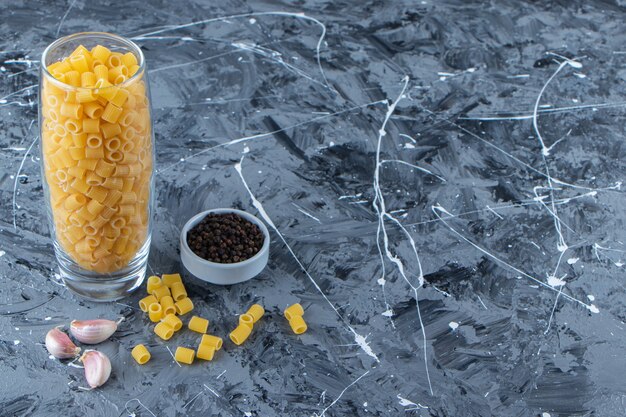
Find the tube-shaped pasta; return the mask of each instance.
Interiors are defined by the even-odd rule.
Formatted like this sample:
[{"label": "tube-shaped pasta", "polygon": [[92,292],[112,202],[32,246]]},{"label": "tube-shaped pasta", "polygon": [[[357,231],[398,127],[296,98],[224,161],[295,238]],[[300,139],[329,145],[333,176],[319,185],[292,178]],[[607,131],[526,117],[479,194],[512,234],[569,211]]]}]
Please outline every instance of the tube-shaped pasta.
[{"label": "tube-shaped pasta", "polygon": [[126,89],[120,88],[117,93],[110,101],[110,103],[111,103],[118,107],[122,107],[127,100],[129,96],[130,95]]},{"label": "tube-shaped pasta", "polygon": [[148,312],[149,306],[154,303],[158,303],[158,300],[152,295],[148,295],[148,296],[143,298],[139,301],[139,305],[140,309],[144,312]]},{"label": "tube-shaped pasta", "polygon": [[201,344],[200,344],[197,349],[197,353],[196,355],[198,359],[206,360],[209,361],[213,360],[214,355],[216,349],[212,346]]},{"label": "tube-shaped pasta", "polygon": [[202,337],[200,344],[211,346],[215,348],[215,350],[220,350],[222,347],[223,343],[222,338],[212,335],[208,334],[204,334]]},{"label": "tube-shaped pasta", "polygon": [[122,65],[122,59],[121,61],[122,54],[117,52],[112,52],[109,56],[106,61],[106,65],[110,68],[116,67]]},{"label": "tube-shaped pasta", "polygon": [[84,55],[74,55],[76,56],[71,56],[69,59],[70,64],[74,70],[78,71],[79,73],[83,73],[89,71],[89,66],[87,61]]},{"label": "tube-shaped pasta", "polygon": [[126,165],[116,165],[114,171],[113,176],[118,177],[125,177],[129,175],[130,171],[128,166]]},{"label": "tube-shaped pasta", "polygon": [[102,62],[106,62],[110,55],[111,55],[111,51],[107,48],[101,45],[97,45],[92,49],[91,54],[95,60],[96,59]]},{"label": "tube-shaped pasta", "polygon": [[198,316],[192,316],[189,322],[188,323],[188,328],[193,331],[199,333],[204,334],[207,332],[209,324],[209,320],[202,318]]},{"label": "tube-shaped pasta", "polygon": [[116,123],[118,119],[122,113],[122,109],[119,107],[110,102],[109,102],[104,111],[101,117],[101,119],[111,123]]},{"label": "tube-shaped pasta", "polygon": [[96,200],[91,200],[86,206],[88,211],[93,214],[97,214],[96,215],[101,213],[105,206],[100,203]]},{"label": "tube-shaped pasta", "polygon": [[86,193],[87,196],[97,202],[103,204],[107,196],[108,190],[100,186],[91,186],[87,192]]},{"label": "tube-shaped pasta", "polygon": [[173,282],[170,287],[171,288],[172,296],[175,301],[179,301],[187,297],[187,293],[186,289],[184,285],[181,280],[181,282]]},{"label": "tube-shaped pasta", "polygon": [[171,288],[171,285],[176,282],[178,282],[182,283],[182,279],[180,275],[181,274],[176,273],[174,274],[163,274],[161,278],[163,285],[164,285]]},{"label": "tube-shaped pasta", "polygon": [[[96,75],[92,72],[88,71],[81,74],[81,86],[84,87],[92,87],[96,84],[97,79]],[[95,101],[95,96],[94,99]]]},{"label": "tube-shaped pasta", "polygon": [[174,333],[174,329],[169,325],[165,322],[162,321],[156,325],[154,329],[154,333],[158,335],[161,339],[165,340],[169,340],[173,335]]},{"label": "tube-shaped pasta", "polygon": [[83,206],[87,204],[87,200],[83,194],[75,193],[76,194],[72,194],[67,198],[65,200],[64,205],[67,210],[72,211],[76,210]]},{"label": "tube-shaped pasta", "polygon": [[90,89],[82,89],[77,91],[76,96],[76,101],[79,103],[95,102],[97,98]]},{"label": "tube-shaped pasta", "polygon": [[108,68],[104,65],[98,65],[94,67],[94,74],[96,78],[96,83],[100,80],[108,80]]},{"label": "tube-shaped pasta", "polygon": [[252,315],[253,319],[253,323],[255,323],[259,321],[264,314],[265,312],[264,308],[259,304],[254,304],[247,310],[246,314]]},{"label": "tube-shaped pasta", "polygon": [[[108,207],[113,208],[121,198],[122,193],[120,191],[113,189],[112,189],[108,191],[107,196],[103,203],[105,205]],[[118,227],[124,227],[122,226],[124,225],[120,226]]]},{"label": "tube-shaped pasta", "polygon": [[86,181],[88,185],[93,186],[99,186],[103,184],[103,178],[98,175],[94,172],[89,172],[86,177]]},{"label": "tube-shaped pasta", "polygon": [[76,119],[82,119],[83,109],[80,104],[74,104],[65,102],[60,105],[60,114],[66,117]]},{"label": "tube-shaped pasta", "polygon": [[128,236],[121,236],[117,237],[116,235],[116,241],[113,248],[114,252],[118,255],[122,255],[124,253],[128,250],[128,240],[129,240]]},{"label": "tube-shaped pasta", "polygon": [[177,314],[179,315],[183,315],[193,310],[194,306],[193,307],[193,303],[190,298],[187,297],[175,302],[175,306]]},{"label": "tube-shaped pasta", "polygon": [[153,303],[149,305],[148,313],[149,311],[149,317],[152,322],[158,322],[161,320],[162,316],[162,309],[160,304],[158,303]]},{"label": "tube-shaped pasta", "polygon": [[113,173],[115,169],[115,165],[114,165],[103,160],[99,160],[96,165],[95,172],[99,175],[105,178],[106,178],[110,177]]},{"label": "tube-shaped pasta", "polygon": [[128,52],[121,57],[122,64],[129,68],[134,65],[137,65],[138,63],[136,56],[131,52]]},{"label": "tube-shaped pasta", "polygon": [[229,336],[232,342],[239,346],[240,345],[245,342],[245,341],[249,336],[251,334],[252,328],[244,325],[240,325],[230,333]]},{"label": "tube-shaped pasta", "polygon": [[294,315],[289,321],[290,326],[292,330],[295,334],[301,334],[307,331],[307,325],[302,316],[296,315]]},{"label": "tube-shaped pasta", "polygon": [[139,344],[134,347],[131,352],[132,357],[133,357],[138,364],[142,365],[148,362],[151,358],[151,354],[143,344]]},{"label": "tube-shaped pasta", "polygon": [[[121,178],[112,177],[108,177],[110,178],[105,178],[102,184],[103,187],[110,190],[115,190],[122,191],[123,181]],[[121,194],[120,192],[120,196],[121,198]]]},{"label": "tube-shaped pasta", "polygon": [[[71,119],[67,119],[64,124],[65,130],[71,134],[74,134],[78,133],[81,129],[83,124],[79,122],[81,121]],[[68,141],[69,143],[69,139],[68,137]]]},{"label": "tube-shaped pasta", "polygon": [[284,316],[288,319],[286,320],[290,320],[295,316],[303,316],[304,312],[303,308],[302,307],[299,303],[297,303],[290,306],[284,310]]},{"label": "tube-shaped pasta", "polygon": [[175,331],[178,331],[182,328],[183,324],[181,320],[174,314],[167,314],[162,320],[170,325]]},{"label": "tube-shaped pasta", "polygon": [[80,161],[79,160],[78,166],[85,169],[90,171],[94,171],[97,165],[98,160],[94,159],[85,159]]},{"label": "tube-shaped pasta", "polygon": [[176,314],[176,311],[175,307],[174,302],[171,296],[167,295],[162,297],[159,301],[162,307],[163,313],[165,315],[172,314]]},{"label": "tube-shaped pasta", "polygon": [[163,297],[167,296],[170,296],[170,291],[168,287],[162,285],[160,286],[152,289],[151,294],[155,296],[159,302]]},{"label": "tube-shaped pasta", "polygon": [[174,358],[177,362],[187,364],[192,364],[194,360],[195,355],[195,351],[192,349],[187,348],[183,347],[177,347],[177,348],[175,352]]},{"label": "tube-shaped pasta", "polygon": [[252,330],[254,322],[254,321],[253,317],[249,314],[243,314],[239,316],[239,325],[242,325],[250,327]]},{"label": "tube-shaped pasta", "polygon": [[80,178],[75,178],[72,182],[71,184],[71,188],[75,190],[84,194],[89,190],[90,186],[86,183],[84,179]]},{"label": "tube-shaped pasta", "polygon": [[101,129],[104,137],[107,138],[111,138],[115,136],[118,136],[122,133],[121,128],[119,124],[113,123],[102,123],[101,125]]},{"label": "tube-shaped pasta", "polygon": [[129,76],[131,77],[135,75],[139,69],[141,67],[138,65],[133,65],[129,67]]},{"label": "tube-shaped pasta", "polygon": [[[85,158],[86,155],[85,148],[79,147],[72,147],[68,149],[71,156],[73,160],[79,161]],[[72,168],[83,169],[77,166],[75,167],[70,167]],[[75,176],[82,177],[82,175],[78,176],[79,175],[72,175]]]},{"label": "tube-shaped pasta", "polygon": [[132,192],[135,181],[135,178],[124,178],[123,181],[123,183],[121,191],[124,193],[128,193]]},{"label": "tube-shaped pasta", "polygon": [[82,120],[82,128],[83,132],[88,133],[97,133],[99,132],[100,120],[98,119],[94,119],[86,118]]},{"label": "tube-shaped pasta", "polygon": [[65,83],[75,87],[79,87],[80,85],[80,73],[77,71],[73,70],[71,71],[67,71],[64,75],[64,81]]},{"label": "tube-shaped pasta", "polygon": [[103,110],[103,108],[99,103],[95,102],[89,102],[83,104],[83,111],[89,118],[94,119],[99,119],[102,114]]},{"label": "tube-shaped pasta", "polygon": [[157,277],[159,276],[150,276],[147,280],[146,288],[148,293],[152,294],[153,290],[157,288],[162,286],[161,278]]},{"label": "tube-shaped pasta", "polygon": [[118,151],[121,146],[121,142],[119,138],[117,137],[112,137],[114,138],[109,138],[105,140],[105,148],[109,151]]},{"label": "tube-shaped pasta", "polygon": [[76,215],[80,218],[87,221],[91,221],[92,220],[97,216],[91,213],[87,210],[86,206],[84,206],[82,207],[76,211]]}]

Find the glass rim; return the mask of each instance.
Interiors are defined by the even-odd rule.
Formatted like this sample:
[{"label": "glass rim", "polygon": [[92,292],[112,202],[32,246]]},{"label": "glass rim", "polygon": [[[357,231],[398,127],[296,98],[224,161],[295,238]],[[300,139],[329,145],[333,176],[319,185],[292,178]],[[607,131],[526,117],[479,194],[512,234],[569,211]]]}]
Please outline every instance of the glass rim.
[{"label": "glass rim", "polygon": [[[106,32],[80,32],[65,36],[56,40],[46,47],[42,54],[40,65],[42,71],[49,79],[49,81],[66,90],[76,90],[80,89],[87,90],[102,90],[114,87],[124,87],[142,76],[145,71],[145,59],[141,48],[135,43],[129,39],[121,36]],[[58,80],[47,70],[46,59],[49,52],[53,49],[75,39],[89,36],[97,36],[114,40],[119,42],[130,48],[139,58],[139,70],[132,76],[121,83],[105,87],[88,87],[74,86]]]}]

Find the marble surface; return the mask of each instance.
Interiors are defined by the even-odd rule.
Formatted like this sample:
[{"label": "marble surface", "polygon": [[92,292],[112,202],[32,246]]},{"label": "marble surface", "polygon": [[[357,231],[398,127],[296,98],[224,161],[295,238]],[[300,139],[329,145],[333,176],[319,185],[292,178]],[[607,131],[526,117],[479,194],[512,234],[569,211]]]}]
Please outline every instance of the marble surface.
[{"label": "marble surface", "polygon": [[[626,44],[624,0],[568,1],[296,1],[68,1],[52,2],[16,0],[0,8],[0,416],[581,416],[626,416],[626,344],[625,323],[626,203],[622,182],[626,176],[625,121]],[[226,343],[213,362],[179,368],[166,348],[195,344],[198,338],[186,331],[167,342],[158,341],[137,305],[140,294],[110,305],[76,300],[58,281],[44,213],[37,147],[36,105],[39,57],[45,46],[59,36],[86,30],[110,31],[133,38],[144,50],[150,71],[157,145],[157,209],[149,269],[157,274],[179,271],[178,233],[185,220],[201,210],[224,206],[243,208],[263,218],[273,234],[269,266],[257,279],[230,288],[188,283],[199,314],[211,319],[211,331],[226,337],[242,310],[255,301],[264,304],[269,312],[242,348]],[[127,317],[114,337],[96,348],[112,357],[113,376],[103,388],[85,393],[82,370],[49,358],[42,344],[47,329],[74,319]],[[293,301],[305,306],[309,332],[294,336],[279,312]],[[154,357],[142,368],[131,361],[128,350],[136,343],[146,343]]]}]

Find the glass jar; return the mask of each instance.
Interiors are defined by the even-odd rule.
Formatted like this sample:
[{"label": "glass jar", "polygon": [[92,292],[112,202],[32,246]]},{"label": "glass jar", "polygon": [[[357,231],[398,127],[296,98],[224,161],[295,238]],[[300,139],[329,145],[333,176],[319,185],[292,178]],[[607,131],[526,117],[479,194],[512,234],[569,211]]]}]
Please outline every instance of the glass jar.
[{"label": "glass jar", "polygon": [[144,279],[151,240],[151,215],[153,208],[153,191],[154,141],[151,122],[150,97],[145,60],[140,48],[128,39],[106,33],[79,33],[59,39],[46,48],[42,56],[39,91],[39,121],[43,184],[52,239],[62,279],[71,291],[85,298],[97,301],[109,301],[122,298],[138,287]]}]

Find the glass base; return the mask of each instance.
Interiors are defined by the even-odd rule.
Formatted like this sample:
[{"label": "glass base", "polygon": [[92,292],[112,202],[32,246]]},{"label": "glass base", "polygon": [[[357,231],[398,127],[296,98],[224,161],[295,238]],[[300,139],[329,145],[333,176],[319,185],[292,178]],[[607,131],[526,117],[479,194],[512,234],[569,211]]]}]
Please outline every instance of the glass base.
[{"label": "glass base", "polygon": [[83,269],[68,257],[59,245],[55,242],[55,251],[60,271],[60,275],[68,289],[77,296],[94,302],[106,302],[119,300],[129,295],[142,284],[145,278],[151,238],[149,236],[142,248],[126,267],[116,272],[101,274]]}]

